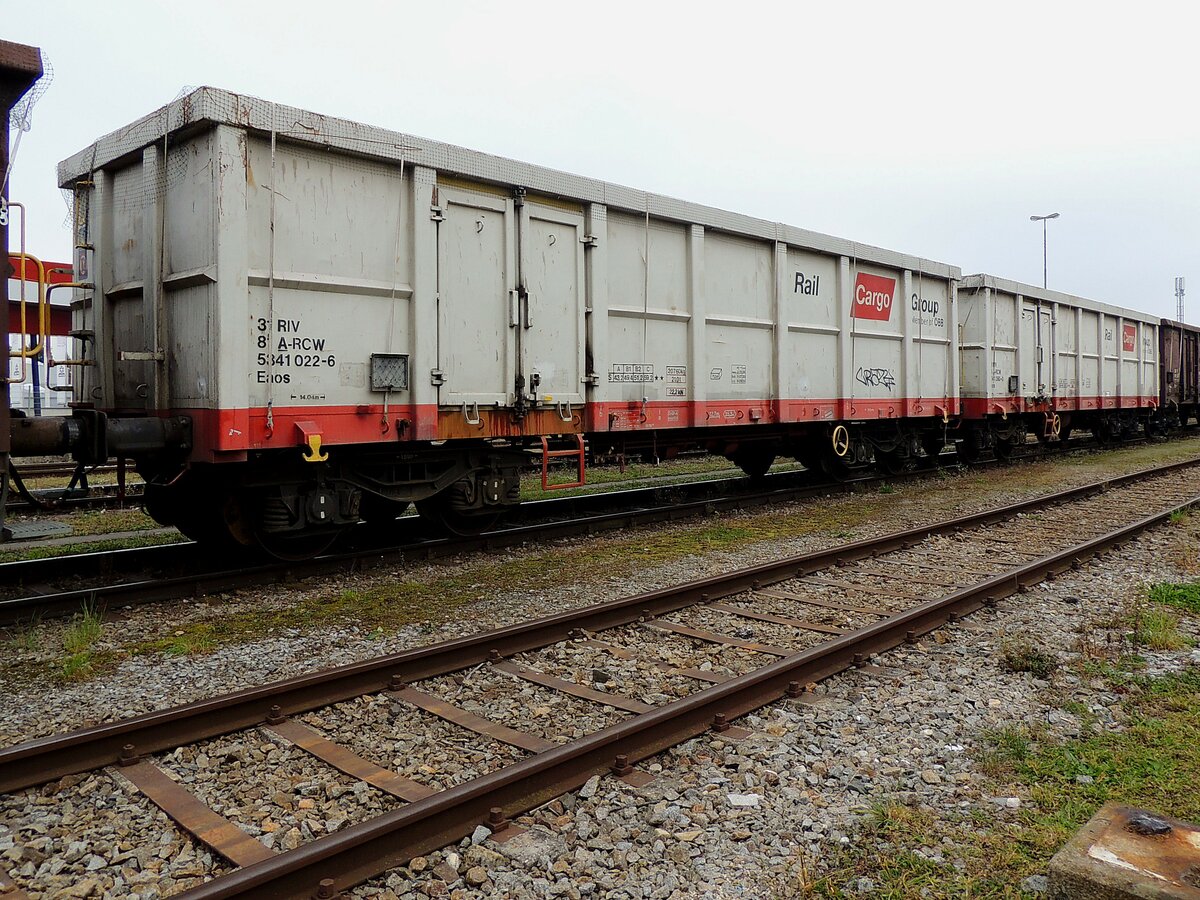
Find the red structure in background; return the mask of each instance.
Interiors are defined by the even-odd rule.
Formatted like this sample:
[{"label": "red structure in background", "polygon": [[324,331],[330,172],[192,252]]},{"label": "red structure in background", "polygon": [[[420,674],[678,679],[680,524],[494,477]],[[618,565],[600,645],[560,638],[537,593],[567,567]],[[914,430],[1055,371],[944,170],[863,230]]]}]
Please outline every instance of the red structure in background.
[{"label": "red structure in background", "polygon": [[[26,296],[25,308],[27,334],[38,334],[37,285],[37,268],[31,261],[25,260]],[[20,334],[20,306],[17,282],[21,276],[22,260],[9,256],[9,263],[12,274],[9,286],[8,311],[8,333]],[[66,336],[71,328],[71,318],[70,307],[63,305],[56,305],[51,308],[50,333],[57,336]],[[47,284],[69,283],[74,277],[71,263],[43,261],[46,273]]]}]

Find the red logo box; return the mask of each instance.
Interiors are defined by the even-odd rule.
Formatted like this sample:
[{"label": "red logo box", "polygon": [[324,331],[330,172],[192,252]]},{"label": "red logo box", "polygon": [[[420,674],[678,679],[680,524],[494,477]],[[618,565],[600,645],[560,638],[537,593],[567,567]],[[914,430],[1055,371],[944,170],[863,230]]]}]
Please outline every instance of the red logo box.
[{"label": "red logo box", "polygon": [[1122,338],[1123,350],[1126,352],[1133,352],[1136,347],[1136,325],[1127,323],[1123,325],[1123,334]]},{"label": "red logo box", "polygon": [[856,277],[851,313],[852,317],[877,320],[889,320],[892,310],[896,283],[895,279],[859,272]]}]

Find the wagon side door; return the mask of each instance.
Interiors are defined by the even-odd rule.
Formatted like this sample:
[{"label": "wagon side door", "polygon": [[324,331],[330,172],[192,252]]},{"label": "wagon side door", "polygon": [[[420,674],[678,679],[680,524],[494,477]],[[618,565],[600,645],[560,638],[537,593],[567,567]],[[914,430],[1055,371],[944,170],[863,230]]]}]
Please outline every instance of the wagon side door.
[{"label": "wagon side door", "polygon": [[1038,372],[1037,386],[1039,395],[1045,394],[1053,395],[1056,382],[1054,367],[1056,362],[1055,343],[1050,309],[1038,308],[1038,346],[1037,350]]},{"label": "wagon side door", "polygon": [[582,211],[529,200],[520,209],[520,373],[524,378],[526,396],[554,405],[583,403],[582,383],[585,361],[585,223]]},{"label": "wagon side door", "polygon": [[439,188],[442,220],[438,225],[438,368],[440,372],[439,401],[440,406],[462,406],[469,421],[477,418],[478,406],[495,407],[511,405],[516,365],[515,281],[516,273],[514,212],[512,200],[501,195],[443,187]]},{"label": "wagon side door", "polygon": [[1181,377],[1181,403],[1196,403],[1200,395],[1200,344],[1200,333],[1180,329],[1180,337],[1184,351]]},{"label": "wagon side door", "polygon": [[1040,349],[1038,338],[1038,324],[1037,307],[1030,305],[1025,305],[1021,307],[1019,342],[1019,362],[1022,398],[1029,398],[1037,395]]}]

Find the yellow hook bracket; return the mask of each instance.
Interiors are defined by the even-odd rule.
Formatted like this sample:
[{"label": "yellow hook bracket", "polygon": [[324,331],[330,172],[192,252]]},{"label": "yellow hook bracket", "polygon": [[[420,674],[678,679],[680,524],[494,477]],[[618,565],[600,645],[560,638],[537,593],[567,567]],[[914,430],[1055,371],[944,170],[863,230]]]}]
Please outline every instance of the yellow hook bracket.
[{"label": "yellow hook bracket", "polygon": [[328,452],[321,453],[322,437],[320,428],[315,422],[309,421],[295,423],[297,428],[304,443],[308,448],[308,452],[302,454],[303,461],[311,463],[318,463],[327,461],[329,457]]},{"label": "yellow hook bracket", "polygon": [[307,443],[310,452],[302,456],[305,462],[315,463],[327,461],[329,457],[328,452],[321,453],[322,437],[320,434],[307,435]]}]

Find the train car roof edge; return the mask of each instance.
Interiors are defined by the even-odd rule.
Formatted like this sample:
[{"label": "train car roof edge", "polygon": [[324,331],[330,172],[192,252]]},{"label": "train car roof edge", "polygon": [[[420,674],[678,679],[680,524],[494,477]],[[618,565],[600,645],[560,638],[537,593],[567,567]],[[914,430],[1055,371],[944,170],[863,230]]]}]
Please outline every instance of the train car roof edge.
[{"label": "train car roof edge", "polygon": [[1022,283],[989,274],[971,274],[960,277],[959,291],[968,291],[986,287],[1025,297],[1074,306],[1155,325],[1159,324],[1160,317],[1149,313],[1089,299],[1076,295]]},{"label": "train car roof edge", "polygon": [[683,222],[692,222],[717,231],[749,236],[954,280],[962,275],[959,267],[795,227],[589,178],[360,123],[319,114],[212,87],[201,87],[128,125],[105,136],[58,164],[58,182],[63,188],[172,134],[207,123],[228,125],[260,133],[271,133],[274,123],[289,122],[298,130],[274,130],[291,142],[307,143],[358,155],[424,167],[490,183],[514,185],[583,202],[601,203],[611,208]]}]

